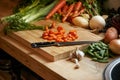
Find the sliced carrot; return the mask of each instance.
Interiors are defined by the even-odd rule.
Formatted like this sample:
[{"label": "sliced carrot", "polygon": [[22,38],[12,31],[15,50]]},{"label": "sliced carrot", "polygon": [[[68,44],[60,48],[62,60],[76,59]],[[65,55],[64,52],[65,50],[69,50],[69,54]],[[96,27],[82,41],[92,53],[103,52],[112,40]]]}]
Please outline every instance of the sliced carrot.
[{"label": "sliced carrot", "polygon": [[50,34],[48,32],[44,32],[42,36],[48,36]]},{"label": "sliced carrot", "polygon": [[49,34],[53,33],[53,30],[51,29],[49,29]]},{"label": "sliced carrot", "polygon": [[48,39],[49,36],[42,36],[43,39]]},{"label": "sliced carrot", "polygon": [[64,40],[60,38],[58,38],[54,41],[59,42],[64,42]]},{"label": "sliced carrot", "polygon": [[75,30],[71,30],[67,33],[69,34],[65,34],[65,30],[62,26],[58,26],[56,29],[58,30],[51,29],[47,29],[46,27],[46,31],[43,32],[42,37],[42,38],[50,41],[54,41],[53,40],[57,42],[65,42],[72,41],[78,38],[77,33],[77,31]]},{"label": "sliced carrot", "polygon": [[63,17],[62,22],[65,22],[68,17],[72,11],[73,11],[74,7],[75,4],[71,4],[68,9],[67,14]]},{"label": "sliced carrot", "polygon": [[53,21],[51,27],[51,28],[55,28],[56,24],[55,21]]},{"label": "sliced carrot", "polygon": [[46,19],[50,19],[52,15],[53,17],[54,13],[55,13],[60,9],[66,4],[66,0],[61,0],[57,3],[59,4],[56,4],[54,8],[50,11],[46,17]]},{"label": "sliced carrot", "polygon": [[49,36],[47,39],[48,40],[53,40],[54,38]]},{"label": "sliced carrot", "polygon": [[48,26],[45,26],[45,31],[47,31],[49,29]]},{"label": "sliced carrot", "polygon": [[57,29],[58,32],[62,30],[64,30],[62,26],[58,26]]}]

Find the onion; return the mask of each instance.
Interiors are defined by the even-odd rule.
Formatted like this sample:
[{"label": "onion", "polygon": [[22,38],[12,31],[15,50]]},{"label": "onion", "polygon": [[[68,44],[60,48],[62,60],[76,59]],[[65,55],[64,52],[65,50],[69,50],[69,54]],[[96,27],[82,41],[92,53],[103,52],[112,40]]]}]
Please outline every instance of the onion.
[{"label": "onion", "polygon": [[88,20],[83,17],[78,16],[80,17],[76,17],[72,19],[72,23],[77,26],[84,28],[89,28],[88,25]]},{"label": "onion", "polygon": [[106,23],[103,17],[98,15],[96,16],[94,16],[90,19],[89,24],[90,28],[93,29],[97,29],[99,31],[103,29],[105,27]]},{"label": "onion", "polygon": [[114,53],[116,54],[120,54],[120,39],[115,39],[111,41],[109,45],[110,50]]},{"label": "onion", "polygon": [[113,27],[109,27],[111,28],[108,28],[105,34],[104,41],[106,43],[108,43],[114,39],[117,39],[118,37],[118,33],[116,28]]}]

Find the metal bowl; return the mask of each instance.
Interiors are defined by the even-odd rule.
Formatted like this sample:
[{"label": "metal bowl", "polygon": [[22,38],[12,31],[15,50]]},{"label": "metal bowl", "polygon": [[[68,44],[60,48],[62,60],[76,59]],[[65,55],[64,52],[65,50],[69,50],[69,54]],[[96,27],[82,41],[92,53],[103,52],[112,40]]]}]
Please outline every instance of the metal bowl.
[{"label": "metal bowl", "polygon": [[104,80],[120,80],[120,58],[118,58],[114,60],[109,64],[108,64],[104,71],[103,76]]}]

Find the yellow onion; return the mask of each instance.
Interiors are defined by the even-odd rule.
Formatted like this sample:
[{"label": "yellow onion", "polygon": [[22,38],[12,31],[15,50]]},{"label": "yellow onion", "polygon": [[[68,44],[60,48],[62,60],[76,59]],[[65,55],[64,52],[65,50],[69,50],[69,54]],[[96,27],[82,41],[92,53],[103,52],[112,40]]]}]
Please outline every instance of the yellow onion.
[{"label": "yellow onion", "polygon": [[120,39],[115,39],[111,41],[109,45],[110,50],[114,53],[116,54],[120,54]]}]

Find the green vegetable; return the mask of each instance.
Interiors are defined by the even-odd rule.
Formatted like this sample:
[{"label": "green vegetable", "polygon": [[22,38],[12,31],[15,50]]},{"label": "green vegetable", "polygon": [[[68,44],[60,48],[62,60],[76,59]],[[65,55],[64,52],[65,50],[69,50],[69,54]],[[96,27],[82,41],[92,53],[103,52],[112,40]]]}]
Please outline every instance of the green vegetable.
[{"label": "green vegetable", "polygon": [[22,5],[17,6],[16,10],[14,11],[17,12],[12,15],[1,18],[1,22],[4,24],[4,23],[7,24],[4,29],[5,33],[11,32],[14,31],[28,30],[37,29],[44,29],[43,27],[45,26],[37,26],[30,23],[46,18],[45,17],[49,12],[57,3],[59,0],[31,0],[27,2],[30,3],[26,5],[28,6],[24,5],[20,6]]},{"label": "green vegetable", "polygon": [[108,60],[104,60],[103,58],[103,60],[95,58],[92,58],[93,61],[96,61],[102,63],[108,63],[109,61]]},{"label": "green vegetable", "polygon": [[102,10],[101,6],[104,6],[102,5],[103,1],[101,0],[81,0],[83,4],[85,7],[87,13],[91,15],[91,17],[96,15],[100,15]]},{"label": "green vegetable", "polygon": [[110,52],[108,45],[104,43],[101,41],[98,42],[90,44],[85,50],[84,49],[85,54],[89,55],[92,59],[93,60],[99,62],[108,62],[109,56],[110,58],[112,54]]}]

